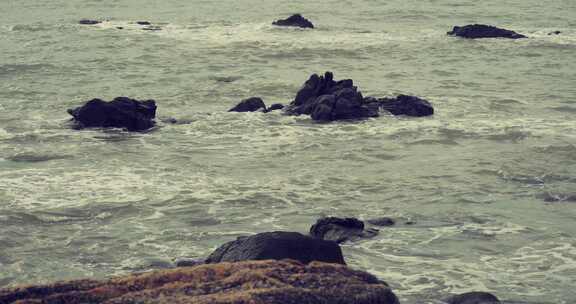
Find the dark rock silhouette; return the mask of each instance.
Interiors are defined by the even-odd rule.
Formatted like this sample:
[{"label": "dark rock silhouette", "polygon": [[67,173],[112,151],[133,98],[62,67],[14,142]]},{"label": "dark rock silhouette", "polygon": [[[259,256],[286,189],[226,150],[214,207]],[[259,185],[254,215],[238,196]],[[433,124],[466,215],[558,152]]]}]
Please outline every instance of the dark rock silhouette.
[{"label": "dark rock silhouette", "polygon": [[285,113],[289,115],[300,115],[304,114],[311,115],[312,119],[319,121],[329,121],[351,119],[360,119],[379,116],[378,109],[373,107],[367,106],[362,95],[353,84],[352,80],[348,79],[337,81],[333,81],[333,74],[327,71],[323,77],[316,74],[311,75],[298,92],[293,102],[285,109]]},{"label": "dark rock silhouette", "polygon": [[472,24],[474,25],[458,26],[454,26],[453,30],[447,33],[450,35],[466,38],[472,39],[485,38],[508,38],[513,39],[528,38],[523,35],[510,30],[503,29],[492,26],[479,24]]},{"label": "dark rock silhouette", "polygon": [[380,217],[382,218],[378,218],[367,220],[366,222],[373,225],[378,226],[383,226],[381,227],[387,226],[391,226],[395,225],[395,221],[391,218],[387,217]]},{"label": "dark rock silhouette", "polygon": [[395,98],[385,98],[377,99],[379,106],[383,109],[395,115],[404,115],[408,116],[417,117],[429,116],[434,114],[434,110],[431,104],[427,101],[423,99],[414,96],[404,95],[399,95]]},{"label": "dark rock silhouette", "polygon": [[83,19],[79,21],[79,24],[84,25],[93,25],[97,24],[102,23],[102,21],[86,19]]},{"label": "dark rock silhouette", "polygon": [[151,25],[151,22],[147,21],[137,21],[136,24],[141,25]]},{"label": "dark rock silhouette", "polygon": [[556,30],[558,31],[554,31],[547,34],[549,35],[558,35],[562,33],[563,32]]},{"label": "dark rock silhouette", "polygon": [[253,112],[261,110],[264,111],[266,110],[266,106],[262,99],[258,97],[253,97],[243,100],[237,105],[228,111],[231,112]]},{"label": "dark rock silhouette", "polygon": [[443,301],[448,304],[499,304],[501,303],[497,297],[489,293],[485,292],[470,292],[462,294],[453,296],[448,298]]},{"label": "dark rock silhouette", "polygon": [[273,25],[282,26],[288,26],[306,28],[314,28],[314,25],[310,21],[299,14],[295,14],[285,19],[281,19],[273,22]]},{"label": "dark rock silhouette", "polygon": [[130,131],[143,131],[153,127],[155,123],[154,120],[157,108],[154,100],[150,100],[140,101],[125,97],[118,97],[109,102],[104,101],[100,99],[94,99],[87,102],[83,106],[73,109],[69,109],[68,112],[76,123],[76,127],[80,129],[85,128],[98,127],[109,128],[107,127],[124,128]]},{"label": "dark rock silhouette", "polygon": [[283,104],[275,103],[277,104],[273,104],[265,110],[267,111],[265,112],[270,112],[276,110],[280,110],[284,108],[284,105]]},{"label": "dark rock silhouette", "polygon": [[44,285],[24,286],[0,290],[0,303],[19,303],[23,304],[42,303],[73,303],[118,304],[152,303],[161,304],[240,304],[244,303],[259,304],[286,304],[290,303],[307,304],[332,303],[347,304],[399,304],[398,299],[387,285],[369,273],[352,270],[343,265],[314,262],[307,265],[291,260],[269,261],[250,261],[234,263],[224,263],[157,271],[123,276],[101,281],[91,280],[76,280]]},{"label": "dark rock silhouette", "polygon": [[294,232],[267,232],[245,237],[239,237],[237,240],[229,242],[221,246],[217,249],[206,259],[206,263],[233,262],[248,260],[287,259],[291,259],[306,263],[313,261],[319,261],[331,263],[345,264],[340,247],[337,243],[318,239],[307,236]]},{"label": "dark rock silhouette", "polygon": [[204,260],[198,259],[180,259],[175,262],[175,266],[178,267],[189,267],[201,265],[205,264]]},{"label": "dark rock silhouette", "polygon": [[332,241],[339,243],[347,241],[351,241],[363,238],[369,238],[378,234],[378,230],[373,229],[365,230],[363,222],[355,218],[348,218],[326,217],[318,220],[310,229],[310,235],[316,238]]}]

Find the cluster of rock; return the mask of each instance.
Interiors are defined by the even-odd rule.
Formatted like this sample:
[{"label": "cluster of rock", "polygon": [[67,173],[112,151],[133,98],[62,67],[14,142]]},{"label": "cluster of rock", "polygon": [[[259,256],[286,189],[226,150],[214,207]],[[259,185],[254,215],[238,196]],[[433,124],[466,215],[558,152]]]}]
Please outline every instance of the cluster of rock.
[{"label": "cluster of rock", "polygon": [[[283,110],[286,115],[310,115],[314,121],[333,121],[340,120],[361,119],[380,116],[380,111],[386,111],[394,115],[401,115],[419,117],[433,115],[434,109],[428,101],[414,96],[400,95],[394,98],[386,98],[364,97],[351,79],[335,81],[332,72],[326,72],[323,77],[316,74],[311,75],[297,93],[294,100]],[[230,110],[239,112],[250,111],[266,110],[264,102],[259,98],[251,98],[245,100]],[[279,103],[276,107],[283,107]]]},{"label": "cluster of rock", "polygon": [[[151,22],[147,21],[137,21],[133,23],[144,27],[140,28],[143,30],[152,31],[158,31],[162,29],[160,26],[154,25]],[[88,19],[81,19],[78,23],[81,25],[94,25],[103,23],[104,22],[100,20]],[[118,29],[124,29],[124,27],[120,26],[119,26],[115,28]]]},{"label": "cluster of rock", "polygon": [[528,38],[523,35],[510,30],[508,30],[492,26],[479,24],[472,24],[474,25],[459,26],[455,26],[452,31],[451,31],[446,34],[461,37],[470,39],[487,38],[506,38],[513,39]]}]

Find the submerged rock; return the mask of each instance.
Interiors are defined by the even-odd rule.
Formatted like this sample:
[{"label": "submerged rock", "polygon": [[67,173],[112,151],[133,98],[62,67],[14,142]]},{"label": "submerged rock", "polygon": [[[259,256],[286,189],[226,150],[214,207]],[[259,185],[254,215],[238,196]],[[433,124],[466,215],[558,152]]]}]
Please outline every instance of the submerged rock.
[{"label": "submerged rock", "polygon": [[549,33],[547,34],[549,35],[558,35],[562,33],[562,32],[557,30]]},{"label": "submerged rock", "polygon": [[261,110],[264,111],[266,110],[266,106],[264,102],[261,98],[257,97],[252,97],[241,101],[238,105],[237,105],[228,111],[231,112],[253,112]]},{"label": "submerged rock", "polygon": [[291,259],[306,263],[313,261],[319,261],[331,263],[345,264],[340,247],[334,242],[317,239],[294,232],[278,232],[261,233],[247,237],[239,237],[237,240],[229,242],[221,246],[217,249],[206,259],[206,263],[232,262],[248,260],[287,259]]},{"label": "submerged rock", "polygon": [[77,128],[82,129],[82,128],[101,127],[106,128],[110,127],[119,128],[124,128],[130,131],[144,131],[154,126],[154,120],[157,108],[154,100],[150,100],[140,101],[125,97],[118,97],[109,102],[104,101],[100,99],[94,99],[87,102],[83,106],[73,109],[69,109],[68,113],[73,116]]},{"label": "submerged rock", "polygon": [[83,19],[79,21],[79,24],[84,25],[93,25],[102,23],[102,21],[86,19]]},{"label": "submerged rock", "polygon": [[460,26],[454,26],[453,30],[447,33],[450,35],[466,38],[472,39],[483,38],[506,38],[513,39],[528,38],[523,35],[510,30],[503,29],[496,27],[487,25],[477,24],[472,25]]},{"label": "submerged rock", "polygon": [[417,117],[429,116],[434,114],[434,110],[431,104],[427,101],[418,97],[406,95],[399,95],[395,98],[386,98],[378,99],[378,103],[381,108],[395,115],[404,115],[408,116]]},{"label": "submerged rock", "polygon": [[27,286],[8,289],[0,289],[0,303],[82,303],[105,304],[174,304],[286,304],[290,303],[307,304],[332,303],[347,304],[399,304],[398,299],[387,285],[370,274],[365,272],[352,270],[342,265],[315,262],[305,265],[293,260],[275,261],[268,260],[232,263],[224,263],[157,271],[140,274],[128,275],[100,281],[92,280],[77,280],[44,285]]},{"label": "submerged rock", "polygon": [[369,238],[378,234],[378,230],[373,229],[365,230],[363,222],[355,218],[348,218],[326,217],[318,220],[310,229],[310,235],[316,238],[325,240],[334,241],[338,243],[355,240],[363,238]]},{"label": "submerged rock", "polygon": [[362,95],[353,84],[352,80],[348,79],[337,81],[333,81],[333,74],[327,71],[323,77],[316,74],[311,75],[298,92],[293,102],[286,108],[285,113],[289,115],[300,115],[304,114],[311,115],[312,119],[319,121],[329,121],[351,119],[360,119],[379,116],[377,109],[367,106]]},{"label": "submerged rock", "polygon": [[271,106],[267,108],[265,112],[270,112],[276,110],[280,110],[284,108],[284,105],[279,103],[275,103],[277,104],[272,104]]},{"label": "submerged rock", "polygon": [[288,26],[306,28],[314,28],[314,25],[310,21],[299,14],[295,14],[285,19],[281,19],[273,22],[273,25],[282,26]]},{"label": "submerged rock", "polygon": [[497,297],[489,293],[485,292],[470,292],[462,294],[453,296],[448,298],[443,301],[448,304],[499,304],[501,303]]},{"label": "submerged rock", "polygon": [[373,225],[378,226],[383,226],[381,227],[387,226],[391,226],[395,225],[395,221],[391,218],[387,217],[380,217],[382,218],[378,218],[367,220],[366,222]]},{"label": "submerged rock", "polygon": [[151,25],[151,22],[147,21],[137,21],[136,24],[141,25]]}]

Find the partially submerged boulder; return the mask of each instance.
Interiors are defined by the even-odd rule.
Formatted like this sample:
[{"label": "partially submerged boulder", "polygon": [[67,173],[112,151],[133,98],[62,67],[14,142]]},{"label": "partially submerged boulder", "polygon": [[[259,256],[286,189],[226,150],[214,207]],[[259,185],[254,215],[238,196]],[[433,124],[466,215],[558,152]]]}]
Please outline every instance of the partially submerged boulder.
[{"label": "partially submerged boulder", "polygon": [[310,229],[310,235],[316,238],[325,240],[334,241],[338,243],[342,243],[346,241],[350,241],[359,239],[372,237],[378,234],[378,230],[374,229],[369,229],[365,230],[364,223],[356,218],[348,218],[326,217],[318,220]]},{"label": "partially submerged boulder", "polygon": [[84,128],[99,127],[106,128],[110,127],[117,128],[123,128],[129,131],[144,131],[154,126],[154,120],[157,108],[154,100],[150,100],[140,101],[125,97],[118,97],[109,102],[104,101],[100,99],[92,99],[82,106],[74,109],[69,109],[68,113],[73,116],[77,128],[81,129]]},{"label": "partially submerged boulder", "polygon": [[281,19],[273,22],[273,25],[282,26],[288,26],[306,28],[314,28],[314,25],[310,21],[299,14],[295,14],[285,19]]},{"label": "partially submerged boulder", "polygon": [[387,226],[392,226],[396,224],[395,220],[389,217],[379,217],[381,218],[376,218],[367,220],[366,222],[373,225],[378,226],[384,227]]},{"label": "partially submerged boulder", "polygon": [[188,267],[124,276],[102,281],[90,280],[80,280],[63,282],[52,284],[21,287],[0,290],[0,303],[16,303],[23,304],[42,303],[153,304],[282,304],[292,303],[305,304],[336,303],[343,304],[399,304],[398,299],[386,284],[366,272],[352,270],[342,265],[313,262],[307,265],[292,260],[274,261],[269,260],[232,263],[226,263]]},{"label": "partially submerged boulder", "polygon": [[261,98],[257,97],[253,97],[246,99],[242,100],[239,104],[229,110],[229,112],[251,112],[260,111],[258,110],[264,111],[266,110],[266,106],[264,102]]},{"label": "partially submerged boulder", "polygon": [[528,38],[521,34],[517,33],[513,31],[500,28],[494,26],[478,24],[472,24],[474,25],[458,26],[454,26],[453,30],[446,34],[470,39],[487,38],[506,38],[513,39]]},{"label": "partially submerged boulder", "polygon": [[285,113],[289,115],[300,115],[304,114],[309,115],[316,121],[329,121],[351,119],[360,119],[379,116],[378,109],[366,105],[362,95],[353,84],[351,79],[335,81],[331,72],[326,72],[324,76],[319,76],[316,74],[311,75],[298,92],[293,102],[286,108]]},{"label": "partially submerged boulder", "polygon": [[501,303],[497,297],[490,293],[484,292],[470,292],[461,294],[450,297],[444,300],[447,304],[499,304]]},{"label": "partially submerged boulder", "polygon": [[320,261],[330,263],[345,264],[341,249],[337,243],[314,238],[294,232],[267,232],[245,237],[239,237],[237,240],[229,242],[221,246],[217,249],[206,259],[206,263],[232,262],[250,260],[287,259],[291,259],[306,263],[313,261]]},{"label": "partially submerged boulder", "polygon": [[415,96],[403,95],[399,95],[395,98],[382,98],[377,100],[380,107],[381,108],[395,115],[403,115],[407,116],[418,117],[429,116],[434,114],[434,110],[432,106],[429,102],[425,100]]},{"label": "partially submerged boulder", "polygon": [[102,23],[102,21],[96,20],[87,19],[83,19],[79,21],[79,24],[84,25],[94,25]]}]

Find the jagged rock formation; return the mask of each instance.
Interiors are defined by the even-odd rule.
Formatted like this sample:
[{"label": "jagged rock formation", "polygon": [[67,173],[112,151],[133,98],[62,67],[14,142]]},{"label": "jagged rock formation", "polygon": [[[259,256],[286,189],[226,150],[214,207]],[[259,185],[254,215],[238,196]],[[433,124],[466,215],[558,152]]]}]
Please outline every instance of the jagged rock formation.
[{"label": "jagged rock formation", "polygon": [[102,281],[88,280],[80,280],[44,285],[21,287],[0,290],[0,304],[54,304],[58,303],[123,304],[285,304],[291,303],[312,304],[336,303],[341,304],[399,304],[398,299],[386,284],[368,273],[352,270],[343,265],[314,262],[306,265],[290,260],[281,261],[256,261],[205,265],[124,276]]}]

